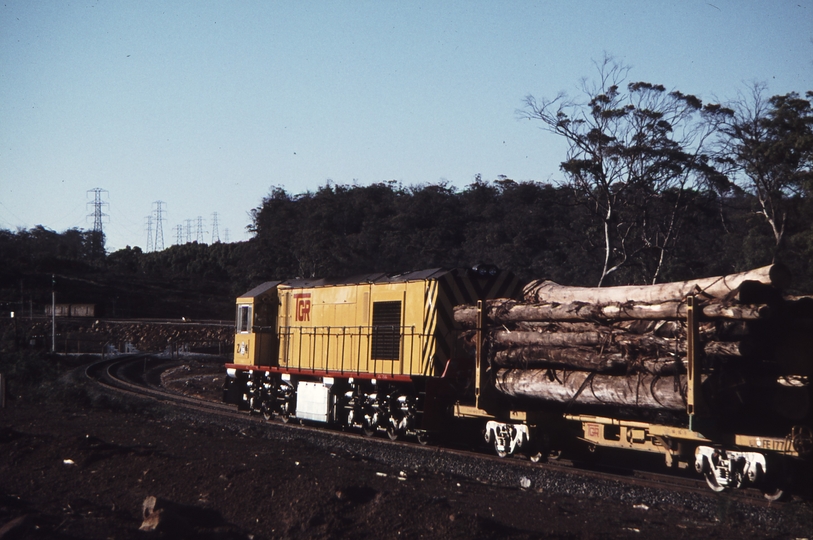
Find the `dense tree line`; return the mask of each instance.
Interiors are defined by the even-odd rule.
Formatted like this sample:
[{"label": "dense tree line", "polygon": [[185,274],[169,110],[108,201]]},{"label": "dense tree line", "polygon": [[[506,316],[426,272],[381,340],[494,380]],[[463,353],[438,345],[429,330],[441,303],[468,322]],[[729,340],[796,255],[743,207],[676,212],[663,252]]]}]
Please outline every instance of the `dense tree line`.
[{"label": "dense tree line", "polygon": [[[365,186],[325,185],[315,192],[294,196],[276,188],[254,212],[254,274],[278,279],[294,276],[307,277],[374,272],[394,272],[432,267],[466,266],[485,261],[513,271],[524,279],[544,277],[567,284],[594,285],[600,278],[604,261],[603,228],[569,188],[503,178],[490,182],[479,180],[459,191],[442,184],[405,187],[388,184]],[[788,210],[788,243],[777,252],[770,229],[764,226],[756,197],[739,191],[728,195],[685,188],[681,191],[669,190],[649,200],[650,213],[667,212],[679,197],[685,207],[668,255],[660,271],[660,282],[742,271],[778,260],[791,266],[799,289],[813,290],[810,274],[813,255],[813,207],[808,196],[793,197],[784,202]],[[653,258],[644,249],[609,278],[605,285],[650,282]]]},{"label": "dense tree line", "polygon": [[[147,254],[131,246],[94,259],[81,231],[54,232],[39,228],[29,231],[0,231],[0,254],[3,258],[1,301],[18,304],[21,295],[41,304],[50,301],[51,274],[57,275],[57,288],[63,301],[109,302],[115,294],[117,315],[135,315],[148,301],[135,298],[140,294],[168,294],[169,290],[203,298],[225,297],[219,305],[222,312],[233,297],[264,280],[298,277],[343,276],[376,272],[400,272],[422,268],[468,266],[485,262],[514,271],[521,279],[548,278],[564,284],[592,286],[600,279],[604,262],[603,225],[569,187],[501,178],[488,182],[479,178],[461,191],[440,183],[406,187],[389,183],[366,186],[325,185],[314,192],[292,195],[277,187],[254,212],[254,238],[247,242],[211,245],[190,243]],[[742,271],[778,260],[788,265],[795,276],[794,291],[810,294],[813,287],[813,205],[808,194],[784,198],[784,241],[777,247],[772,229],[766,225],[758,196],[740,190],[722,195],[714,190],[682,189],[663,192],[649,201],[649,212],[667,212],[679,197],[686,208],[658,275],[661,282]],[[650,282],[656,257],[643,249],[604,281],[605,285]],[[101,283],[106,299],[88,299]],[[126,284],[131,291],[124,295],[114,284]],[[160,290],[145,284],[160,284]]]},{"label": "dense tree line", "polygon": [[232,297],[265,280],[388,272],[489,263],[514,272],[522,279],[548,278],[561,283],[582,286],[653,283],[732,273],[776,262],[786,263],[795,277],[794,292],[811,294],[813,287],[813,92],[766,97],[764,86],[754,84],[749,93],[725,105],[702,102],[699,98],[646,82],[627,82],[628,69],[606,58],[598,67],[597,81],[583,86],[580,97],[528,98],[519,114],[566,141],[569,149],[561,164],[562,181],[556,184],[477,177],[462,190],[445,183],[404,186],[392,181],[365,186],[328,183],[312,192],[293,194],[276,186],[252,213],[254,238],[247,242],[209,245],[190,243],[147,254],[131,246],[106,255],[96,233],[73,229],[60,233],[41,227],[13,232],[0,229],[0,302],[8,304],[46,301],[50,297],[51,275],[57,275],[66,295],[88,302],[98,288],[113,312],[138,316],[170,308],[139,296],[179,294],[185,312],[205,313],[208,303],[224,312]]}]

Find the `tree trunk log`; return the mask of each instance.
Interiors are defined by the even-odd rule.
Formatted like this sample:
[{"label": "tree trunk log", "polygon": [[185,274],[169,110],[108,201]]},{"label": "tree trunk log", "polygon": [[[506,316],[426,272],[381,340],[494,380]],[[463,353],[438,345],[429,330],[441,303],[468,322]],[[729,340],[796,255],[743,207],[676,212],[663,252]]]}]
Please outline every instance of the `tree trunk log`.
[{"label": "tree trunk log", "polygon": [[654,375],[641,374],[629,376],[613,376],[577,371],[500,369],[496,375],[495,386],[498,391],[511,397],[581,405],[603,405],[657,409],[666,409],[676,411],[685,410],[686,376],[662,378]]},{"label": "tree trunk log", "polygon": [[[598,305],[575,302],[568,304],[524,304],[505,299],[487,301],[487,323],[492,324],[503,324],[527,321],[603,321],[640,320],[673,320],[686,318],[687,308],[685,303],[676,301],[657,304],[626,304]],[[720,304],[709,304],[701,307],[703,316],[710,318],[745,320],[756,320],[767,317],[770,313],[770,308],[765,305],[744,305],[724,306]],[[472,328],[476,327],[477,315],[476,307],[468,305],[455,306],[454,320],[465,327]]]},{"label": "tree trunk log", "polygon": [[[569,366],[566,360],[568,354],[572,358],[589,354],[604,357],[617,354],[621,359],[612,365],[618,366],[630,364],[643,358],[652,358],[671,357],[676,355],[683,356],[687,354],[687,340],[662,338],[652,335],[621,335],[602,338],[589,333],[571,334],[543,334],[531,332],[517,332],[497,331],[490,335],[491,341],[497,349],[520,349],[528,347],[536,350],[546,358],[553,359],[555,355],[557,361]],[[749,342],[729,342],[711,341],[701,345],[703,353],[707,356],[718,356],[732,358],[739,358],[756,355],[758,349]],[[584,363],[571,364],[577,366],[599,364],[600,360]],[[590,346],[594,349],[584,349]]]},{"label": "tree trunk log", "polygon": [[[660,356],[665,353],[686,355],[687,350],[686,340],[664,338],[650,334],[639,335],[631,334],[613,334],[594,332],[568,333],[546,333],[498,330],[490,334],[491,341],[501,347],[518,347],[529,346],[555,348],[600,347],[604,352],[640,356]],[[717,356],[740,357],[749,355],[754,350],[745,342],[729,342],[711,341],[702,345],[704,354]]]},{"label": "tree trunk log", "polygon": [[549,333],[497,330],[491,334],[491,339],[498,344],[509,346],[526,345],[561,347],[597,346],[603,343],[608,343],[611,339],[611,335],[607,333],[595,332],[561,333]]},{"label": "tree trunk log", "polygon": [[641,357],[633,359],[620,353],[601,354],[577,349],[559,349],[533,346],[531,347],[521,347],[498,351],[494,355],[493,361],[497,366],[521,369],[530,369],[550,367],[580,371],[611,372],[635,373],[639,372],[663,375],[681,373],[685,373],[685,367],[682,359],[673,357],[655,357],[647,358]]},{"label": "tree trunk log", "polygon": [[628,302],[656,304],[672,301],[681,301],[688,295],[696,293],[718,298],[724,297],[735,291],[744,281],[754,281],[784,289],[790,283],[790,274],[786,267],[778,264],[764,267],[736,274],[679,282],[640,286],[623,286],[599,288],[591,287],[576,287],[562,286],[547,280],[534,280],[526,286],[523,292],[525,300],[532,303],[554,303],[565,304],[573,302],[581,302],[600,305],[614,303],[624,303]]}]

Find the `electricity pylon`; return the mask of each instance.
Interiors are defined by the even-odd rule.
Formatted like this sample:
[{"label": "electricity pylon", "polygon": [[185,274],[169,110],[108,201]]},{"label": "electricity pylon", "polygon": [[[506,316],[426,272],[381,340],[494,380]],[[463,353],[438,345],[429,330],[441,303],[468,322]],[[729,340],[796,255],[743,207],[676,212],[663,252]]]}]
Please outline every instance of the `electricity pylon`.
[{"label": "electricity pylon", "polygon": [[213,226],[212,237],[212,244],[221,242],[218,231],[218,213],[214,211],[213,216],[213,223],[212,228]]},{"label": "electricity pylon", "polygon": [[164,242],[162,226],[163,219],[163,208],[164,202],[159,200],[153,203],[156,207],[154,211],[156,219],[156,225],[155,242],[154,246],[156,251],[160,251],[164,250]]},{"label": "electricity pylon", "polygon": [[153,215],[146,216],[147,224],[147,236],[146,253],[153,251],[153,233],[152,229],[153,217]]},{"label": "electricity pylon", "polygon": [[94,192],[94,202],[89,204],[94,204],[94,212],[87,217],[93,216],[94,220],[94,224],[92,232],[91,249],[91,255],[93,259],[104,251],[104,244],[103,221],[105,217],[109,217],[108,214],[103,213],[103,207],[110,204],[102,201],[101,194],[108,191],[101,188],[94,188],[86,192]]}]

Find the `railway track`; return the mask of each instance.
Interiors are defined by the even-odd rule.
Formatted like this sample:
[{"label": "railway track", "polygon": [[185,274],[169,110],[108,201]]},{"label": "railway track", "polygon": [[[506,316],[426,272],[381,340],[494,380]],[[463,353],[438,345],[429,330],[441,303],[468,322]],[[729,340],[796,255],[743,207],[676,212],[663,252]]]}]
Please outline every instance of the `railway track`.
[{"label": "railway track", "polygon": [[[326,447],[331,447],[330,438],[341,438],[356,449],[372,445],[388,454],[401,455],[405,452],[418,462],[423,459],[451,461],[459,463],[455,473],[473,481],[526,489],[549,490],[552,484],[558,484],[561,476],[568,476],[578,491],[589,486],[616,482],[634,488],[700,495],[704,497],[725,497],[732,501],[765,507],[771,505],[757,489],[742,489],[720,494],[710,492],[704,480],[642,469],[613,466],[567,459],[535,463],[528,459],[499,457],[489,453],[490,449],[469,450],[444,446],[424,446],[409,440],[391,441],[385,437],[362,437],[358,433],[331,429],[315,429],[296,423],[285,423],[278,421],[266,421],[260,416],[237,412],[233,405],[192,397],[161,387],[161,372],[183,365],[184,361],[146,354],[133,354],[105,359],[83,368],[86,377],[112,391],[135,397],[150,399],[160,403],[216,418],[222,421],[243,423],[255,427],[276,430],[286,430],[289,435],[298,431],[324,439]],[[405,461],[395,458],[396,465]],[[461,473],[459,464],[466,464]]]},{"label": "railway track", "polygon": [[152,399],[163,403],[181,406],[187,409],[202,412],[222,414],[243,417],[235,412],[233,407],[225,404],[191,397],[161,388],[160,383],[160,374],[165,370],[182,365],[183,361],[170,359],[148,354],[136,354],[132,355],[123,355],[95,362],[85,368],[85,376],[111,390],[133,396]]}]

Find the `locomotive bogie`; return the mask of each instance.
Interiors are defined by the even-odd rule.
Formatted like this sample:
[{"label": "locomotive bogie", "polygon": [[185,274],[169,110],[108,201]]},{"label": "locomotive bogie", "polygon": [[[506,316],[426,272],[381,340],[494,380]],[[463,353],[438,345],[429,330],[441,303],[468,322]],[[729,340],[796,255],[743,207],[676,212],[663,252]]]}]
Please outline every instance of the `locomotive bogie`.
[{"label": "locomotive bogie", "polygon": [[379,431],[385,432],[393,440],[405,435],[417,436],[421,441],[426,441],[427,431],[421,428],[422,408],[424,392],[419,391],[419,385],[412,383],[402,383],[380,382],[374,379],[340,379],[325,377],[318,380],[302,380],[289,374],[255,370],[239,371],[231,370],[232,375],[227,376],[227,387],[241,386],[244,392],[236,399],[226,400],[237,404],[239,408],[263,415],[266,420],[276,416],[286,423],[292,420],[312,422],[343,428],[357,428],[370,437]]}]

